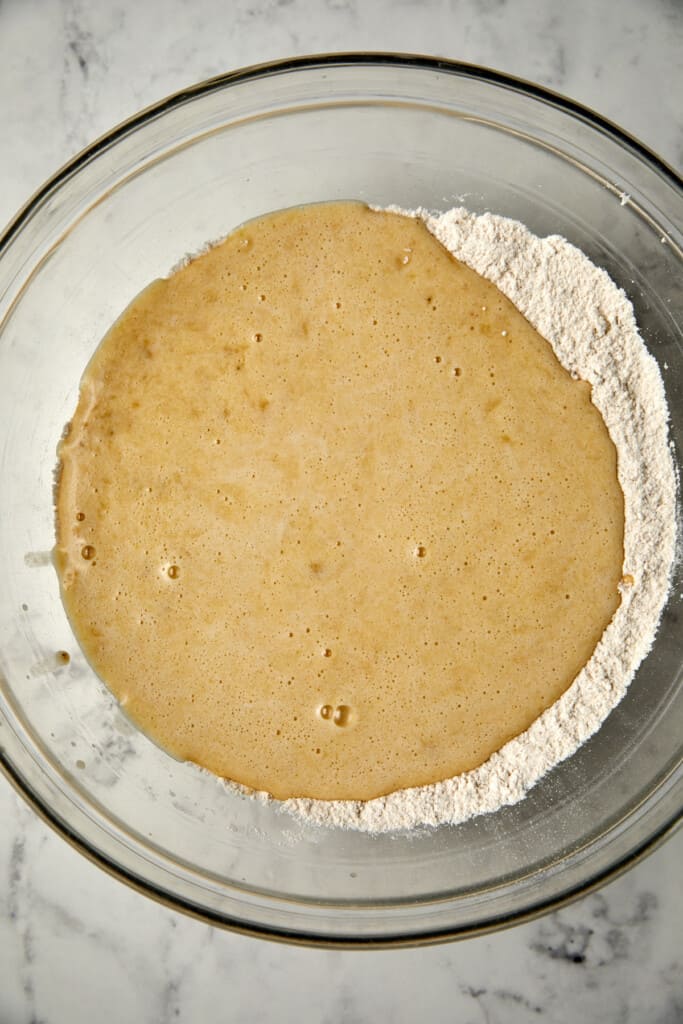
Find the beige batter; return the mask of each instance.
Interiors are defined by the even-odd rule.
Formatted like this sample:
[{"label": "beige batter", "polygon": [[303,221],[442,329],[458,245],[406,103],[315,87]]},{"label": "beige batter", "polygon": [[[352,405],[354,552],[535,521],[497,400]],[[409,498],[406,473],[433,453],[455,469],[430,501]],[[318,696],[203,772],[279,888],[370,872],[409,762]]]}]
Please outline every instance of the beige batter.
[{"label": "beige batter", "polygon": [[157,281],[138,297],[109,332],[84,375],[78,409],[60,451],[56,559],[68,615],[90,661],[139,725],[172,754],[278,798],[366,799],[455,776],[482,763],[560,697],[584,665],[618,606],[623,557],[623,497],[616,476],[616,452],[586,384],[569,377],[546,342],[494,286],[451,257],[420,221],[350,202],[295,208],[251,222],[167,280]]}]

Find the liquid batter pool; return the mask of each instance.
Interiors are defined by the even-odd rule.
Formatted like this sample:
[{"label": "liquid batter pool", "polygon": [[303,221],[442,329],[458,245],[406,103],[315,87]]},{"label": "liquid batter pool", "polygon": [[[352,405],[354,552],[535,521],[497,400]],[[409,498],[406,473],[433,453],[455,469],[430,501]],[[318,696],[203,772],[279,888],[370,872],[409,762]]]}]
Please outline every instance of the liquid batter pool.
[{"label": "liquid batter pool", "polygon": [[254,220],[165,280],[156,281],[136,298],[105,337],[84,374],[78,407],[60,449],[56,561],[68,616],[91,664],[140,727],[171,754],[274,797],[364,800],[455,776],[481,764],[557,700],[584,666],[617,608],[623,560],[624,506],[616,470],[616,451],[586,383],[571,378],[547,343],[495,286],[453,258],[419,220],[349,202],[297,207]]}]

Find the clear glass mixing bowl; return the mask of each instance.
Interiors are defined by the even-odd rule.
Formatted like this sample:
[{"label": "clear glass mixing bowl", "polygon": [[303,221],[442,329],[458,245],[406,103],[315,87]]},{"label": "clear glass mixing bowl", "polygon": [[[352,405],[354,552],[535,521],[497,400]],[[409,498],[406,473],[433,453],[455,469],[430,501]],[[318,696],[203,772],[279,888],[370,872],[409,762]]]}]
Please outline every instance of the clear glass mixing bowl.
[{"label": "clear glass mixing bowl", "polygon": [[272,806],[238,796],[163,753],[132,726],[82,658],[63,610],[50,554],[53,543],[52,487],[56,444],[75,405],[80,374],[107,327],[145,284],[247,218],[294,204],[341,198],[443,209],[462,202],[475,211],[490,210],[522,220],[537,234],[561,233],[607,270],[633,300],[644,337],[662,368],[672,415],[671,430],[677,460],[683,435],[681,180],[633,139],[590,112],[539,88],[485,70],[434,59],[370,54],[308,58],[228,74],[173,96],[112,131],[62,169],[21,211],[0,242],[0,483],[0,753],[6,773],[40,813],[83,852],[145,893],[223,926],[294,941],[349,945],[427,942],[499,927],[559,904],[620,871],[674,828],[682,804],[680,568],[654,648],[619,706],[582,750],[545,777],[522,803],[456,827],[377,836],[304,826]]}]

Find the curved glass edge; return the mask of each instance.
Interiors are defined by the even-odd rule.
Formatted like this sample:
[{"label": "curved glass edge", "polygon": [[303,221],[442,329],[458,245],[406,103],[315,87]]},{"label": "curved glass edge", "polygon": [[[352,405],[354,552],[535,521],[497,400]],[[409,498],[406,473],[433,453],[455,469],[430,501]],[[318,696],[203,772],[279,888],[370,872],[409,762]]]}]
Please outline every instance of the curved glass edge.
[{"label": "curved glass edge", "polygon": [[[285,895],[259,885],[245,885],[212,872],[196,872],[191,862],[169,858],[169,850],[149,841],[139,832],[131,833],[136,845],[132,847],[122,835],[127,830],[118,817],[112,815],[98,802],[77,803],[68,795],[75,818],[55,810],[54,794],[62,792],[56,777],[60,772],[53,758],[48,755],[47,787],[37,788],[12,752],[12,737],[18,748],[31,756],[36,745],[40,746],[30,724],[14,709],[14,725],[21,725],[21,737],[4,709],[11,744],[0,742],[0,766],[16,790],[54,830],[87,857],[141,891],[173,907],[190,908],[187,912],[205,920],[223,919],[220,914],[174,892],[154,883],[144,872],[144,864],[152,864],[161,875],[167,876],[169,867],[189,871],[193,878],[183,875],[193,891],[207,881],[218,884],[226,900],[256,899],[262,911],[267,907],[276,914],[291,906],[303,913],[377,914],[378,920],[398,911],[455,907],[464,895],[457,887],[443,892],[424,891],[410,897],[363,897],[351,900]],[[632,823],[646,833],[651,826],[655,845],[683,820],[683,762],[679,756],[659,776],[655,788],[624,811],[603,822],[600,828],[584,835],[570,851],[536,862],[521,873],[511,872],[481,886],[475,894],[490,901],[511,900],[511,886],[523,882],[527,887],[562,870],[564,874],[581,873],[581,862],[594,851],[599,854],[605,843],[617,847],[615,860],[584,878],[541,900],[530,899],[531,914],[536,904],[551,909],[575,898],[572,893],[580,895],[612,879],[612,866],[617,874],[649,853],[649,838],[630,839]],[[466,923],[435,931],[455,937],[497,929],[527,918],[526,909],[484,914],[483,925]],[[110,853],[105,852],[107,839],[121,849],[126,846],[136,863],[123,865]],[[237,930],[249,930],[253,925],[242,925],[242,919],[226,914],[227,922],[237,921]],[[488,927],[487,922],[500,920],[505,923]],[[646,828],[637,815],[644,810]],[[335,932],[333,940],[347,941]]]},{"label": "curved glass edge", "polygon": [[645,840],[619,860],[581,884],[522,910],[502,915],[494,915],[478,924],[423,931],[410,934],[371,934],[367,936],[350,936],[305,930],[298,931],[275,926],[247,924],[236,918],[198,907],[187,900],[174,896],[122,867],[89,844],[40,801],[14,769],[4,751],[0,748],[0,770],[18,794],[50,828],[86,859],[135,891],[170,909],[210,925],[240,934],[293,945],[337,949],[383,949],[432,945],[486,935],[531,921],[570,904],[613,881],[642,861],[674,834],[683,823],[683,811],[678,811]]},{"label": "curved glass edge", "polygon": [[524,94],[535,100],[547,103],[589,124],[636,154],[668,181],[673,187],[683,191],[683,178],[655,152],[616,124],[588,107],[564,95],[527,80],[483,66],[420,54],[361,51],[317,54],[252,65],[216,76],[171,94],[163,100],[144,108],[99,137],[68,161],[31,196],[0,235],[0,255],[36,207],[65,180],[119,139],[167,112],[203,95],[256,78],[266,78],[297,70],[309,70],[322,67],[343,67],[356,65],[411,68],[421,70],[442,72],[486,82]]},{"label": "curved glass edge", "polygon": [[[356,54],[351,53],[313,56],[257,65],[223,75],[178,92],[132,117],[101,137],[66,164],[31,197],[0,237],[0,254],[43,200],[83,166],[119,139],[169,110],[228,85],[292,71],[328,66],[341,67],[356,64],[412,68],[447,72],[509,88],[550,104],[582,119],[635,152],[678,189],[683,188],[683,181],[663,160],[621,129],[588,108],[534,84],[486,68],[428,57],[374,53]],[[306,933],[249,924],[206,910],[199,910],[191,903],[170,895],[111,861],[81,838],[43,804],[12,766],[4,751],[0,749],[0,767],[17,791],[50,826],[76,849],[110,874],[142,893],[171,908],[212,924],[245,934],[298,944],[344,948],[381,948],[430,944],[485,934],[532,919],[575,900],[618,876],[640,861],[675,831],[681,816],[679,812],[616,863],[575,888],[523,911],[491,918],[479,924],[406,936],[351,937]]]}]

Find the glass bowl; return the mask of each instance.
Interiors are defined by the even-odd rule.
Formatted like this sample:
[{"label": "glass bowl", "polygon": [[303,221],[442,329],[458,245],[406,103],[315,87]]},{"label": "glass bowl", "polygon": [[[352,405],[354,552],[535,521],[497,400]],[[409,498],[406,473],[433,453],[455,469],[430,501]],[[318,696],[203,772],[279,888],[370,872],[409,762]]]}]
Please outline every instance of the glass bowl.
[{"label": "glass bowl", "polygon": [[443,209],[459,204],[520,219],[538,234],[561,233],[607,270],[633,300],[644,338],[661,366],[670,404],[672,441],[678,461],[683,433],[681,182],[658,158],[595,114],[535,86],[483,69],[423,57],[364,54],[304,58],[228,74],[177,94],[113,130],[65,166],[21,211],[0,242],[1,515],[0,524],[0,756],[10,780],[62,835],[103,867],[160,901],[223,926],[291,941],[343,945],[382,945],[436,941],[497,928],[554,907],[613,876],[671,831],[682,810],[680,566],[655,644],[624,699],[596,735],[517,804],[458,826],[375,836],[303,825],[276,807],[241,796],[167,755],[135,729],[85,662],[65,616],[50,555],[53,544],[52,491],[56,444],[75,406],[80,375],[106,329],[143,286],[239,223],[270,210],[320,200],[355,198],[376,204]]}]

